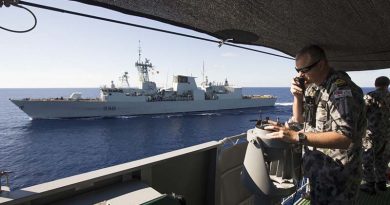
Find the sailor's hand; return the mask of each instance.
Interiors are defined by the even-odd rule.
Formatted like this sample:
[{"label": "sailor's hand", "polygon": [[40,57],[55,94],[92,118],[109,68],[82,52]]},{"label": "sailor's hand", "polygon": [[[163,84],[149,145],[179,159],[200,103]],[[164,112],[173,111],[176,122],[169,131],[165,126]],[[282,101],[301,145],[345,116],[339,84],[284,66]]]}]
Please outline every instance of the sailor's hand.
[{"label": "sailor's hand", "polygon": [[298,82],[294,79],[292,79],[291,84],[290,91],[294,97],[301,98],[303,98],[303,89],[299,86],[299,82]]},{"label": "sailor's hand", "polygon": [[271,120],[267,120],[267,122],[266,123],[270,125],[278,126],[282,126],[282,124],[280,122]]},{"label": "sailor's hand", "polygon": [[287,142],[292,143],[296,143],[299,141],[297,135],[298,137],[298,132],[294,131],[289,129],[288,125],[286,123],[286,126],[280,126],[272,125],[264,127],[265,130],[273,131],[273,132],[266,135],[268,137],[271,139],[280,139]]}]

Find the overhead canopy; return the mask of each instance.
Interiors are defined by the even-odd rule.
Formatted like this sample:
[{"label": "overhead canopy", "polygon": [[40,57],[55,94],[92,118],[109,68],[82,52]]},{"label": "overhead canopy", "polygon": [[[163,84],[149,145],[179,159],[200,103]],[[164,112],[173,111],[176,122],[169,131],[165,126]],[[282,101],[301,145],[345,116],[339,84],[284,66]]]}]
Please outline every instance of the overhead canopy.
[{"label": "overhead canopy", "polygon": [[351,0],[339,1],[314,1],[259,0],[114,0],[74,0],[83,3],[104,7],[127,14],[144,17],[205,33],[222,40],[233,39],[232,43],[258,45],[276,49],[292,56],[302,47],[311,44],[315,44],[324,48],[332,66],[337,69],[345,71],[390,68],[390,1],[382,0],[360,1]]}]

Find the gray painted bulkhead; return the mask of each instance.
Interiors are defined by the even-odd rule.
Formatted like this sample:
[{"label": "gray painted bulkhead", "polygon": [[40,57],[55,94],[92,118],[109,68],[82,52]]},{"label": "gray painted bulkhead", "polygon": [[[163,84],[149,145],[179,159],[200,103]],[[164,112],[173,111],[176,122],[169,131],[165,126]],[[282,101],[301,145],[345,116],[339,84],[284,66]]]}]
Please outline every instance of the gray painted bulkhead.
[{"label": "gray painted bulkhead", "polygon": [[232,146],[230,142],[239,138],[245,138],[247,134],[242,134],[218,142],[213,141],[139,160],[114,166],[54,181],[10,192],[4,192],[0,194],[0,203],[5,205],[12,204],[27,204],[31,205],[52,204],[104,204],[111,199],[124,196],[135,190],[153,190],[154,195],[146,192],[147,201],[156,198],[156,194],[176,194],[184,197],[188,205],[211,204],[239,204],[249,199],[251,195],[242,185],[240,181],[240,174],[247,144],[246,141]]}]

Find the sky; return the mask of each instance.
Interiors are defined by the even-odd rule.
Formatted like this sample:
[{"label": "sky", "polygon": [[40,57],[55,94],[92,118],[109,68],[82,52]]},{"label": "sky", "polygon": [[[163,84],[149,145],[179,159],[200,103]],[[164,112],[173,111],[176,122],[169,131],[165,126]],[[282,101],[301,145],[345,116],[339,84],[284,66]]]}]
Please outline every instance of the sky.
[{"label": "sky", "polygon": [[[109,85],[112,79],[118,86],[120,77],[125,71],[129,72],[130,86],[137,86],[138,76],[134,63],[138,60],[138,54],[139,40],[141,43],[142,59],[147,58],[151,60],[157,73],[150,75],[150,79],[156,82],[158,87],[170,87],[172,83],[172,76],[178,74],[198,77],[197,82],[199,86],[202,80],[202,68],[204,63],[205,74],[210,81],[222,82],[227,78],[232,85],[243,87],[289,87],[291,78],[296,75],[294,68],[294,61],[227,46],[219,48],[217,44],[173,35],[76,16],[26,6],[35,14],[38,20],[37,27],[31,32],[20,34],[0,30],[0,88],[93,88],[105,85]],[[217,40],[210,36],[189,30],[138,17],[126,15],[105,9],[66,0],[27,0],[31,2],[123,21]],[[17,30],[28,29],[34,22],[32,16],[24,10],[13,7],[9,8],[1,7],[0,12],[0,26]],[[353,80],[361,87],[372,87],[376,77],[384,75],[390,76],[390,69],[384,69],[375,71],[349,72]],[[260,50],[280,54],[278,51],[258,46],[246,46]]]}]

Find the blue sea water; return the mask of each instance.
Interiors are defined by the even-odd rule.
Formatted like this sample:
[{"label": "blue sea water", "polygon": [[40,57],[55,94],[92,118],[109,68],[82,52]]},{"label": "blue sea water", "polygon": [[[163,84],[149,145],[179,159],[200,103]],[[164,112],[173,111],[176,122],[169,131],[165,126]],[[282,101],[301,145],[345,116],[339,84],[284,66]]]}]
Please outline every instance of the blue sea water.
[{"label": "blue sea water", "polygon": [[[0,89],[0,170],[6,170],[14,172],[10,175],[11,188],[16,189],[86,172],[182,148],[213,140],[219,140],[225,137],[242,133],[249,129],[254,127],[254,123],[249,120],[259,119],[260,112],[263,118],[267,116],[274,120],[278,116],[282,122],[286,120],[291,116],[292,97],[288,88],[243,88],[244,94],[270,94],[278,97],[276,106],[258,109],[233,110],[213,112],[162,115],[118,117],[114,118],[106,118],[50,120],[32,120],[7,99],[12,98],[19,98],[30,97],[34,98],[68,96],[71,92],[81,91],[84,97],[98,97],[98,89],[84,89],[68,88],[66,89]],[[365,92],[373,89],[365,88]]]}]

